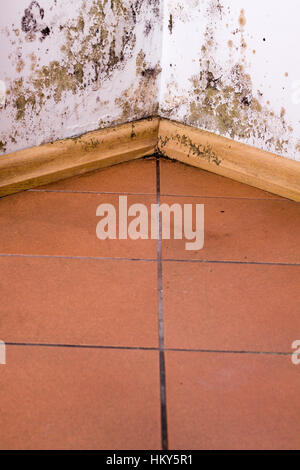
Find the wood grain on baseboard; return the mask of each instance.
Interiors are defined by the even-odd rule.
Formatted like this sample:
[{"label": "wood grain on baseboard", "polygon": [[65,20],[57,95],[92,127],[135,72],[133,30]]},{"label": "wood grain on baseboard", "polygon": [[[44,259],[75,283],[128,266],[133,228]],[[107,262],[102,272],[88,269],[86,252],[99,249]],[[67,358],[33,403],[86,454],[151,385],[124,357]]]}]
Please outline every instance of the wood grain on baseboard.
[{"label": "wood grain on baseboard", "polygon": [[108,166],[153,154],[156,150],[159,119],[154,117],[106,129],[91,132],[79,137],[66,139],[5,155],[0,158],[0,197],[53,182],[73,176],[82,174]]},{"label": "wood grain on baseboard", "polygon": [[226,138],[182,124],[164,119],[162,119],[159,126],[158,143],[158,149],[165,156],[185,163],[232,179],[299,202],[300,198],[300,163]]},{"label": "wood grain on baseboard", "polygon": [[91,132],[79,137],[66,139],[5,155],[0,158],[0,197],[88,172],[155,153],[157,151],[168,157],[258,188],[300,202],[300,163],[208,132],[169,120],[154,117],[102,130]]}]

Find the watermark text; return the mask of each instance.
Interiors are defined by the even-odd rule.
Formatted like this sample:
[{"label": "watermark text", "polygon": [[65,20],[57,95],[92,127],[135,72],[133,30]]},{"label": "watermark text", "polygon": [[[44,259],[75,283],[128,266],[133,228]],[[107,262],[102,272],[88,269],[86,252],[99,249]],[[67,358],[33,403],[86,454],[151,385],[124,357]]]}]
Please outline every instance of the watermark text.
[{"label": "watermark text", "polygon": [[0,340],[0,365],[5,365],[6,363],[6,346],[4,342]]},{"label": "watermark text", "polygon": [[120,240],[129,239],[136,240],[159,239],[160,235],[162,239],[169,240],[173,236],[175,240],[186,240],[185,249],[189,251],[194,250],[201,250],[204,246],[204,204],[186,204],[182,205],[177,203],[171,205],[165,204],[152,204],[149,215],[148,207],[143,204],[133,204],[128,207],[128,203],[127,196],[119,196],[119,204],[117,209],[111,204],[102,204],[97,207],[96,215],[101,218],[96,227],[96,234],[98,239],[103,240],[109,239],[114,240],[118,238]]}]

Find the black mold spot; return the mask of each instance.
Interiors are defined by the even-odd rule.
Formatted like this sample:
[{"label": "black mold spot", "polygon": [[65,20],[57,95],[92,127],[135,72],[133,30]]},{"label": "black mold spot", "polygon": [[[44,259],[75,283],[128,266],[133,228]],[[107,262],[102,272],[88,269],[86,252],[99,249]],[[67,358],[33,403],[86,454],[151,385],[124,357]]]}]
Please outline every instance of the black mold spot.
[{"label": "black mold spot", "polygon": [[160,0],[148,0],[149,7],[151,7],[153,8],[153,12],[156,17],[159,17],[160,13],[160,7],[159,9]]},{"label": "black mold spot", "polygon": [[21,25],[22,31],[27,32],[36,31],[37,22],[36,21],[28,8],[25,11],[25,14],[22,19]]},{"label": "black mold spot", "polygon": [[220,0],[210,0],[210,2],[208,8],[208,14],[209,12],[210,16],[214,16],[219,15],[222,19],[223,15],[223,11],[224,7],[221,5]]},{"label": "black mold spot", "polygon": [[134,24],[136,24],[137,20],[136,19],[137,14],[136,12],[137,4],[135,9],[133,5],[131,5],[131,8],[133,19]]},{"label": "black mold spot", "polygon": [[206,88],[217,89],[217,85],[221,77],[217,78],[215,78],[212,72],[208,71],[207,70],[206,80],[207,78],[207,83]]},{"label": "black mold spot", "polygon": [[[181,145],[185,146],[189,149],[188,158],[190,155],[195,156],[195,155],[201,158],[206,160],[210,163],[215,163],[218,167],[222,162],[222,161],[213,150],[211,146],[209,145],[206,146],[201,144],[197,145],[186,135],[182,135],[176,134],[177,135],[171,138],[176,141]],[[161,139],[161,149],[165,146],[170,138],[167,137],[164,143]]]},{"label": "black mold spot", "polygon": [[169,28],[170,34],[172,34],[173,28],[173,18],[172,14],[170,14],[169,19],[168,30]]},{"label": "black mold spot", "polygon": [[150,21],[147,21],[146,23],[144,32],[145,36],[148,36],[152,29],[152,25]]},{"label": "black mold spot", "polygon": [[45,13],[43,7],[42,9],[36,0],[32,1],[27,9],[25,9],[24,14],[21,21],[21,27],[22,31],[28,33],[32,33],[41,32],[41,40],[45,39],[45,37],[49,35],[50,31],[49,27],[43,24],[39,24],[40,20],[43,20]]},{"label": "black mold spot", "polygon": [[136,137],[135,128],[135,126],[133,122],[132,124],[132,128],[131,137],[132,139]]},{"label": "black mold spot", "polygon": [[252,99],[246,96],[244,96],[241,101],[241,103],[245,105],[246,106],[250,106],[252,102]]},{"label": "black mold spot", "polygon": [[150,68],[144,69],[141,73],[142,77],[153,78],[151,77],[156,78],[157,74],[158,76],[158,71],[156,67],[154,68]]},{"label": "black mold spot", "polygon": [[45,39],[45,37],[50,35],[50,31],[49,27],[47,27],[41,30],[42,38],[43,39]]},{"label": "black mold spot", "polygon": [[2,141],[1,139],[0,144],[0,152],[6,152],[6,146],[7,142],[6,141]]}]

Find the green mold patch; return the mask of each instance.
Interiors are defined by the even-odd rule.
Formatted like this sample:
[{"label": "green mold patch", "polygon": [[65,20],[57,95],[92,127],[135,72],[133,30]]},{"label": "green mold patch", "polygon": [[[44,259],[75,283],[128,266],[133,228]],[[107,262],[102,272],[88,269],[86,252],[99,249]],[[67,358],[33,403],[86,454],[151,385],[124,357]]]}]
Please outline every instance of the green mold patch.
[{"label": "green mold patch", "polygon": [[104,80],[108,80],[116,69],[122,69],[128,59],[132,57],[136,42],[135,30],[137,18],[142,6],[142,2],[129,3],[122,0],[93,0],[83,3],[77,17],[64,24],[56,25],[53,31],[62,43],[60,50],[62,56],[46,65],[40,67],[35,54],[31,53],[31,74],[25,79],[12,81],[10,88],[10,105],[14,106],[16,120],[26,119],[26,113],[34,111],[37,115],[51,98],[57,103],[63,100],[64,94],[70,92],[74,95],[84,91],[90,86],[99,88]]},{"label": "green mold patch", "polygon": [[[203,15],[208,19],[205,27],[203,43],[200,47],[199,72],[190,77],[191,86],[189,91],[182,92],[176,79],[172,77],[166,88],[164,99],[164,107],[160,109],[165,117],[178,119],[178,109],[185,110],[184,114],[180,111],[180,119],[186,124],[241,141],[245,141],[251,145],[256,145],[259,139],[267,150],[283,154],[287,152],[291,143],[290,136],[293,129],[288,124],[284,110],[275,112],[259,90],[254,88],[251,77],[247,72],[246,46],[244,32],[247,21],[243,8],[237,18],[237,27],[232,33],[234,37],[225,40],[225,44],[220,44],[217,38],[218,24],[222,19],[225,12],[220,2],[216,0],[210,0]],[[221,48],[228,50],[228,60],[227,65],[220,63],[216,59]],[[233,48],[239,51],[239,58],[233,57]]]},{"label": "green mold patch", "polygon": [[138,81],[136,85],[130,87],[125,90],[121,97],[116,98],[115,104],[120,107],[122,111],[120,122],[126,122],[132,119],[143,118],[157,114],[159,106],[157,97],[158,93],[158,83],[157,78],[161,71],[160,63],[157,63],[153,68],[145,61],[145,53],[140,49],[136,59],[136,76]]},{"label": "green mold patch", "polygon": [[36,103],[36,99],[34,95],[24,96],[26,95],[19,95],[15,102],[15,105],[17,109],[16,118],[18,120],[23,119],[25,115],[26,108],[29,104],[33,109],[35,107]]},{"label": "green mold patch", "polygon": [[16,110],[16,115],[15,117],[17,121],[24,119],[26,111],[29,107],[31,110],[35,108],[37,99],[36,95],[31,90],[24,87],[23,78],[14,80],[10,90],[9,89],[9,94],[8,105],[12,99],[12,103]]},{"label": "green mold patch", "polygon": [[[3,137],[11,143],[16,144],[20,137],[26,140],[26,128],[42,125],[41,119],[42,111],[53,109],[54,104],[65,103],[64,111],[59,107],[60,118],[64,120],[66,114],[70,113],[66,101],[67,95],[82,96],[89,92],[100,90],[105,81],[110,80],[115,72],[123,70],[136,53],[136,28],[141,19],[141,11],[150,10],[153,18],[160,15],[160,0],[88,0],[79,2],[77,13],[64,22],[50,21],[49,14],[54,14],[57,7],[56,2],[40,13],[38,2],[28,1],[29,7],[19,15],[19,29],[13,28],[16,37],[11,42],[13,50],[9,57],[17,71],[19,78],[8,80],[6,109],[16,121],[9,133],[15,135],[16,129],[22,129],[20,136],[13,141],[7,136]],[[130,121],[136,116],[141,117],[157,114],[158,109],[157,96],[157,76],[160,71],[159,66],[151,67],[145,60],[145,54],[141,51],[137,59],[137,79],[132,88],[128,88],[120,98],[121,114],[114,123]],[[45,63],[45,48],[41,43],[47,44],[47,53],[56,59]],[[105,127],[115,124],[108,118],[105,122]],[[74,110],[80,101],[75,100]],[[58,9],[55,18],[59,18]],[[31,42],[22,48],[27,41]],[[56,37],[56,45],[52,40]]]},{"label": "green mold patch", "polygon": [[32,79],[32,84],[36,92],[40,99],[39,103],[41,108],[48,98],[46,93],[48,93],[50,89],[56,103],[61,101],[63,93],[70,91],[75,94],[80,86],[82,86],[84,78],[84,73],[82,64],[79,62],[74,64],[72,72],[70,71],[70,67],[61,64],[57,61],[52,61],[49,65],[43,67],[36,72],[35,78]]},{"label": "green mold patch", "polygon": [[287,139],[276,139],[273,134],[272,127],[281,129],[281,133],[285,133],[287,128],[283,112],[277,115],[265,106],[260,103],[260,98],[259,93],[255,96],[252,88],[252,84],[250,76],[244,72],[242,65],[236,64],[231,70],[229,76],[225,79],[221,76],[216,76],[209,70],[203,71],[197,76],[192,77],[192,91],[190,95],[189,113],[186,120],[189,124],[228,136],[231,138],[249,139],[254,138],[265,139],[269,132],[268,144],[275,146],[276,150],[281,152],[284,151],[288,143]]},{"label": "green mold patch", "polygon": [[100,141],[97,139],[90,139],[89,141],[81,142],[83,150],[87,152],[95,149],[100,145]]},{"label": "green mold patch", "polygon": [[[238,21],[240,37],[240,61],[232,64],[230,69],[226,69],[212,59],[215,55],[215,51],[219,46],[215,37],[216,26],[213,18],[212,11],[208,11],[210,18],[205,31],[205,42],[202,47],[200,61],[200,73],[191,77],[192,88],[189,94],[188,104],[189,110],[184,119],[186,123],[234,139],[253,141],[259,139],[267,143],[269,149],[281,153],[287,151],[289,141],[287,135],[293,129],[287,125],[284,110],[276,114],[270,107],[270,103],[265,104],[262,93],[258,90],[254,90],[250,75],[246,73],[246,67],[244,29],[246,22],[245,12],[242,8]],[[221,12],[217,0],[212,0],[210,7]],[[228,46],[232,47],[234,41],[229,41]]]}]

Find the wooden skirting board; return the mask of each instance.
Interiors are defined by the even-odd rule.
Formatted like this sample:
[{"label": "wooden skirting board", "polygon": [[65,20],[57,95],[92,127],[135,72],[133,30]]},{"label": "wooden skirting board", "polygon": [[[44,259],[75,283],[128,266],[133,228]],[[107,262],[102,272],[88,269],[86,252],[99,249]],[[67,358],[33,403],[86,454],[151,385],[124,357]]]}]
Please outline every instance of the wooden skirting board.
[{"label": "wooden skirting board", "polygon": [[300,163],[293,160],[276,155],[220,136],[172,121],[162,119],[159,126],[158,147],[160,153],[170,158],[232,179],[296,201],[300,202]]},{"label": "wooden skirting board", "polygon": [[229,178],[296,201],[300,201],[300,163],[220,136],[169,120],[153,117],[107,129],[91,132],[80,137],[63,140],[33,148],[20,151],[0,157],[0,196],[3,196],[102,168],[156,153],[179,161]]},{"label": "wooden skirting board", "polygon": [[82,174],[105,167],[156,153],[158,132],[158,118],[150,118],[139,121],[88,133],[77,138],[66,139],[13,153],[0,157],[0,197],[53,182],[73,176]]}]

